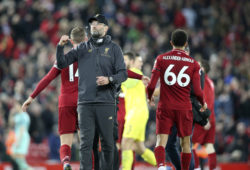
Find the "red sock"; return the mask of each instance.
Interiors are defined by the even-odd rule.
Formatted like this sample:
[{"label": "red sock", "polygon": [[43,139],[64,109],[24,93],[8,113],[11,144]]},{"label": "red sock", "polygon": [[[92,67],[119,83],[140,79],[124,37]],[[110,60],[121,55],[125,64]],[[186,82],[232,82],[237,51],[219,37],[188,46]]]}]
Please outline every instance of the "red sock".
[{"label": "red sock", "polygon": [[71,158],[71,147],[65,144],[66,145],[62,145],[60,148],[60,157],[61,163],[65,164],[63,163],[69,163]]},{"label": "red sock", "polygon": [[157,162],[157,167],[164,166],[165,160],[166,159],[165,156],[166,158],[165,150],[163,146],[157,146],[154,150],[155,157]]},{"label": "red sock", "polygon": [[208,158],[209,170],[214,170],[216,168],[217,162],[216,157],[216,153],[210,153],[212,154],[208,154]]},{"label": "red sock", "polygon": [[194,159],[195,163],[195,168],[199,168],[199,159],[198,155],[197,155],[195,150],[193,150]]},{"label": "red sock", "polygon": [[192,157],[191,153],[181,153],[181,166],[182,170],[189,170],[190,163],[191,161],[191,157]]}]

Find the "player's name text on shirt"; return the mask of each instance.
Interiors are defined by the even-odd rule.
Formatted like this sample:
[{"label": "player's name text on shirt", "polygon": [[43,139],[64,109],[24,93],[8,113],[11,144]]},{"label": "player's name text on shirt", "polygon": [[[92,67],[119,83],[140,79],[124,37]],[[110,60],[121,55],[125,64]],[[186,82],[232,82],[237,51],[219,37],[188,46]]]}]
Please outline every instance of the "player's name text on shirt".
[{"label": "player's name text on shirt", "polygon": [[194,60],[189,58],[177,56],[163,56],[163,59],[166,60],[174,60],[181,61],[179,60],[192,63],[194,62]]}]

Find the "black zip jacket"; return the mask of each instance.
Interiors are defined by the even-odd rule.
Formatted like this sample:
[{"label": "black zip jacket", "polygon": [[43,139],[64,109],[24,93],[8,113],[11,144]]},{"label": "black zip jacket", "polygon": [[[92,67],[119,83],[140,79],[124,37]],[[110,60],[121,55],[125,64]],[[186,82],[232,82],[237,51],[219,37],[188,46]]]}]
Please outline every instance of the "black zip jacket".
[{"label": "black zip jacket", "polygon": [[[73,49],[64,55],[63,46],[58,45],[56,53],[57,63],[58,67],[61,69],[66,67],[74,62],[78,61],[78,71],[79,75],[78,90],[78,104],[93,103],[100,103],[115,104],[115,99],[116,87],[120,85],[124,81],[127,79],[127,73],[123,57],[122,51],[118,45],[112,41],[110,36],[106,35],[104,38],[96,40],[92,38],[88,41],[82,43],[77,46],[77,48]],[[103,86],[99,86],[96,84],[97,76],[113,77],[113,82]]]}]

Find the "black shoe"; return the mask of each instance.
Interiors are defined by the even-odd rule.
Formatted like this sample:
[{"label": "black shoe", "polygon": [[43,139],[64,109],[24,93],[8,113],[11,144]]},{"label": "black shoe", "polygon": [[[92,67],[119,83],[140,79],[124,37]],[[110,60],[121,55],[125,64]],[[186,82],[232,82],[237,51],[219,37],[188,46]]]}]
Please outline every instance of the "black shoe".
[{"label": "black shoe", "polygon": [[65,163],[67,164],[64,164],[63,170],[72,170],[71,165],[69,163]]}]

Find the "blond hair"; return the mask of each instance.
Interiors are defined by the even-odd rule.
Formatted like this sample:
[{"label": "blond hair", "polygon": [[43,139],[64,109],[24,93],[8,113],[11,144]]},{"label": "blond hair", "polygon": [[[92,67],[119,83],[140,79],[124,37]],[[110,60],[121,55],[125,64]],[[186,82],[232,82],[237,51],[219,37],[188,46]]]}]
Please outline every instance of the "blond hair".
[{"label": "blond hair", "polygon": [[81,27],[77,26],[73,28],[70,34],[70,36],[74,43],[80,43],[84,41],[85,36],[85,32],[83,27]]}]

